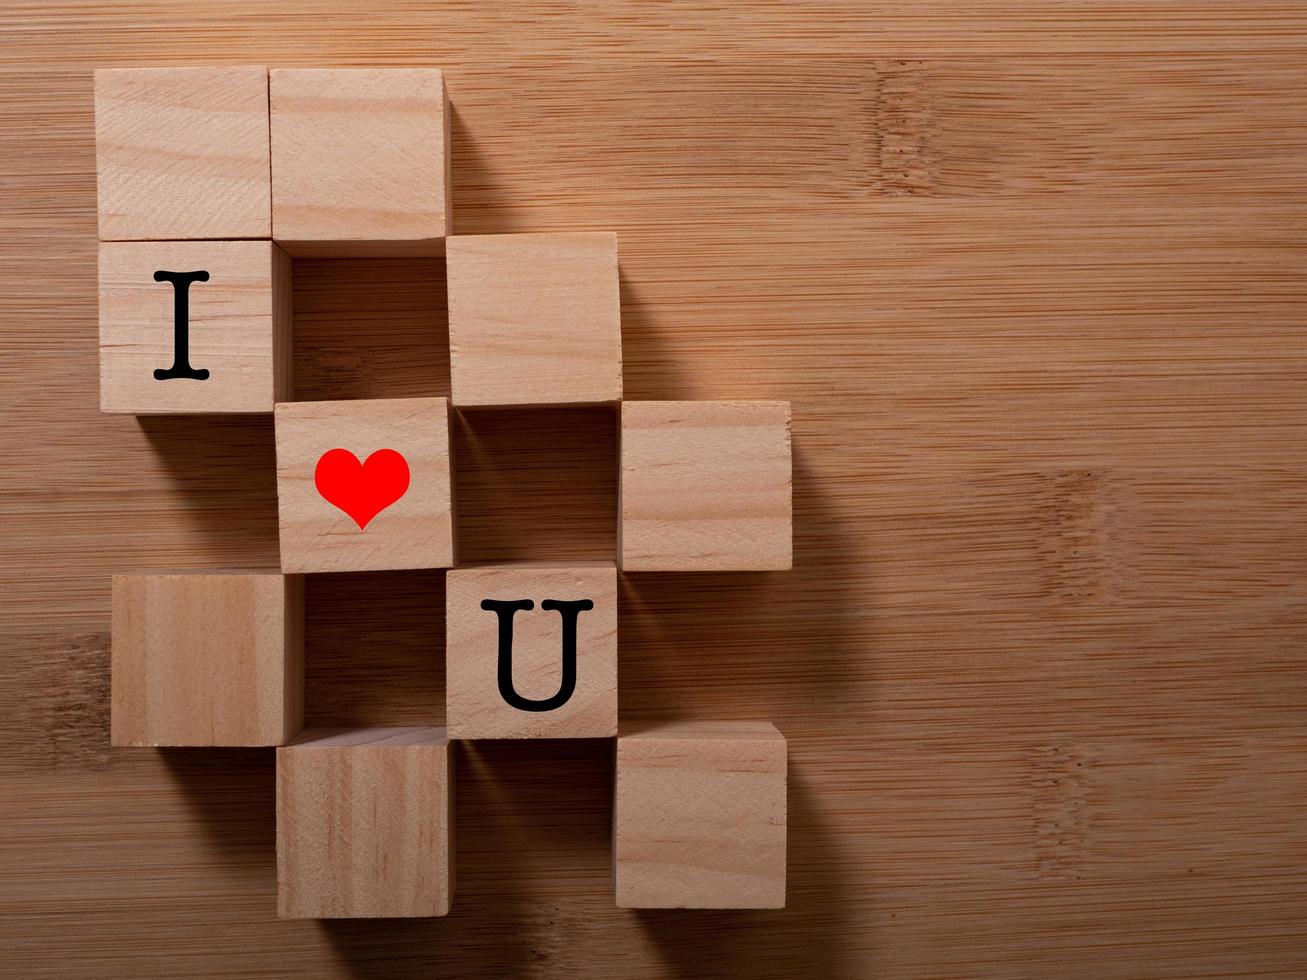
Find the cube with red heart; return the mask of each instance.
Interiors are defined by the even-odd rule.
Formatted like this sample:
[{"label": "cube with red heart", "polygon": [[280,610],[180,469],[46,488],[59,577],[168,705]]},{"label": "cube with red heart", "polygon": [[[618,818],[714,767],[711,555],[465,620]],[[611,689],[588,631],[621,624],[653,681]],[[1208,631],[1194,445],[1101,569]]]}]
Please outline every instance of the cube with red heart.
[{"label": "cube with red heart", "polygon": [[275,413],[281,566],[284,572],[328,572],[451,567],[455,562],[448,404],[444,398],[396,399],[277,403]]}]

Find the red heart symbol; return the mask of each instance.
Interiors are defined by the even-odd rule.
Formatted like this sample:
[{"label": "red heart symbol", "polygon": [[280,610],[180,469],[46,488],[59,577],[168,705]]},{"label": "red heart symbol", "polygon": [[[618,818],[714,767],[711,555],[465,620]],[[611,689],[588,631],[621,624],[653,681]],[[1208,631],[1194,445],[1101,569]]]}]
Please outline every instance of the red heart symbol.
[{"label": "red heart symbol", "polygon": [[409,467],[403,456],[394,450],[385,448],[374,451],[362,465],[353,453],[343,448],[334,448],[320,457],[315,470],[315,486],[324,499],[350,516],[362,531],[379,512],[401,499],[411,483]]}]

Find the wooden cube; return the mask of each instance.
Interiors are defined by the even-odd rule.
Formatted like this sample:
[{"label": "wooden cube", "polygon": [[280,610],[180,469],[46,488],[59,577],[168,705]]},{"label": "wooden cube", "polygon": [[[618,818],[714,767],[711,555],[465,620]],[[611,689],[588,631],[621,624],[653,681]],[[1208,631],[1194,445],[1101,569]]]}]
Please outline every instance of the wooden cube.
[{"label": "wooden cube", "polygon": [[112,584],[111,741],[114,746],[270,746],[284,744],[301,729],[303,712],[303,580],[274,573],[222,573],[170,572],[114,576]]},{"label": "wooden cube", "polygon": [[100,239],[105,240],[136,240],[270,238],[271,216],[268,75],[265,67],[101,69],[95,72],[95,119]]},{"label": "wooden cube", "polygon": [[623,403],[621,411],[619,554],[622,569],[636,571],[696,571],[789,569],[792,565],[792,475],[789,402],[768,401],[657,401]]},{"label": "wooden cube", "polygon": [[450,233],[449,109],[442,71],[433,68],[273,69],[270,79],[273,235],[293,255],[344,256],[381,256],[442,253],[444,237]]},{"label": "wooden cube", "polygon": [[449,912],[454,887],[453,808],[453,776],[450,746],[443,728],[417,727],[310,730],[277,752],[277,851],[279,916],[283,918],[442,917]]},{"label": "wooden cube", "polygon": [[397,399],[279,403],[274,410],[281,559],[283,572],[325,572],[452,567],[455,560],[448,401],[443,398]]},{"label": "wooden cube", "polygon": [[683,722],[659,724],[624,724],[617,746],[614,822],[614,870],[618,908],[782,908],[785,903],[787,806],[786,794],[787,764],[785,738],[768,722]]},{"label": "wooden cube", "polygon": [[[291,308],[291,269],[288,255],[269,241],[191,242],[102,242],[99,254],[100,387],[102,412],[135,414],[230,413],[272,412],[274,402],[292,397]],[[166,273],[204,273],[194,281],[168,279]],[[188,367],[203,377],[174,376]]]},{"label": "wooden cube", "polygon": [[[613,564],[559,563],[551,564],[517,564],[455,569],[447,574],[446,702],[451,738],[552,738],[611,737],[617,733],[617,606],[616,569]],[[506,657],[503,636],[506,622],[511,628],[511,644]],[[509,610],[491,604],[520,602],[522,609]],[[568,608],[554,606],[558,603],[579,604]],[[571,637],[570,656],[564,646]]]},{"label": "wooden cube", "polygon": [[611,403],[622,398],[622,360],[619,287],[616,234],[609,233],[527,234],[452,237],[447,244],[447,268],[452,400],[458,407]]}]

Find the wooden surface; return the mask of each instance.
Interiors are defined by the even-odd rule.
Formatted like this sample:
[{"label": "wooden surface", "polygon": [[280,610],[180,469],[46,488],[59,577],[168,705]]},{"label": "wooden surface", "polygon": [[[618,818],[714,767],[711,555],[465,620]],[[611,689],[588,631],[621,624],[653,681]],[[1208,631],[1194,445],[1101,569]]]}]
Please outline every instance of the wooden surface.
[{"label": "wooden surface", "polygon": [[200,67],[184,68],[108,69],[95,79],[99,232],[103,241],[132,240],[154,242],[177,239],[242,239],[271,237],[272,225],[270,171],[268,76],[266,67]]},{"label": "wooden surface", "polygon": [[786,804],[787,743],[772,723],[741,720],[624,724],[616,745],[613,838],[614,883],[619,907],[631,909],[776,909],[785,908],[787,839]]},{"label": "wooden surface", "polygon": [[279,915],[287,919],[432,917],[448,915],[455,882],[451,859],[451,745],[444,727],[369,727],[348,729],[314,729],[303,732],[290,746],[277,749],[277,850]]},{"label": "wooden surface", "polygon": [[431,247],[449,233],[449,104],[441,70],[418,68],[395,71],[273,68],[269,75],[273,235],[294,253],[335,242],[340,246],[335,255],[374,255],[388,243],[413,248],[425,243]]},{"label": "wooden surface", "polygon": [[[254,413],[271,411],[274,402],[292,397],[293,326],[290,303],[293,289],[292,263],[285,251],[269,241],[104,242],[99,246],[98,281],[101,410],[136,415],[191,413]],[[178,366],[176,297],[180,287],[186,289],[186,356]],[[175,366],[210,372],[203,384],[171,377],[161,384],[153,372]],[[183,285],[154,279],[157,270],[182,273],[202,271],[209,277]]]},{"label": "wooden surface", "polygon": [[[454,569],[446,575],[445,709],[450,738],[610,738],[617,734],[619,695],[618,573],[613,562],[513,564]],[[535,607],[511,612],[511,693],[527,701],[543,702],[562,697],[560,706],[527,711],[505,699],[500,674],[500,612],[482,607],[485,599],[511,602],[529,598]],[[570,685],[564,657],[567,614],[549,601],[589,601],[592,607],[571,612],[572,664]]]},{"label": "wooden surface", "polygon": [[114,575],[112,590],[111,744],[126,747],[279,747],[301,730],[303,721],[303,577],[277,574],[187,572],[179,574]]},{"label": "wooden surface", "polygon": [[[963,0],[520,8],[318,0],[286,13],[238,2],[101,4],[11,0],[0,11],[0,327],[4,335],[0,595],[0,972],[19,977],[737,976],[1300,977],[1307,971],[1307,836],[1303,833],[1307,612],[1307,332],[1307,7],[1295,0]],[[621,235],[625,384],[628,398],[779,398],[794,402],[796,568],[791,572],[627,576],[621,585],[621,712],[773,720],[790,741],[788,908],[779,911],[691,913],[616,910],[609,873],[612,746],[602,741],[483,742],[457,749],[458,892],[450,917],[431,923],[277,922],[271,751],[109,751],[107,634],[110,573],[154,566],[277,566],[273,424],[265,418],[139,420],[97,413],[92,67],[144,64],[427,65],[445,67],[451,95],[455,226],[465,233],[613,230]],[[616,437],[611,409],[468,414],[453,429],[464,560],[611,558],[614,546]],[[443,572],[311,576],[306,584],[309,724],[440,724]],[[296,263],[298,398],[446,395],[440,261]]]},{"label": "wooden surface", "polygon": [[[287,573],[325,573],[442,568],[455,564],[456,549],[449,406],[447,398],[397,398],[280,402],[274,413],[281,570]],[[322,459],[338,448],[353,455],[355,465],[334,466],[338,482],[322,483],[327,471]]]},{"label": "wooden surface", "polygon": [[788,402],[755,400],[627,401],[620,408],[619,477],[620,485],[618,543],[620,567],[629,572],[779,571],[793,568],[793,486],[792,407]]},{"label": "wooden surface", "polygon": [[620,318],[619,242],[611,231],[578,234],[454,236],[446,242],[446,277],[452,404],[464,408],[616,403],[622,398],[622,344]]}]

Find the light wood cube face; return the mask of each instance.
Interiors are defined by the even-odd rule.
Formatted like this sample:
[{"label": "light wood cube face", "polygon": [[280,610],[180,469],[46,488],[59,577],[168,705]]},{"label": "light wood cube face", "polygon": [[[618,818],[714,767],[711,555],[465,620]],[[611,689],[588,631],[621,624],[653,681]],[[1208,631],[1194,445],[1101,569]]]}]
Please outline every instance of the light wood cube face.
[{"label": "light wood cube face", "polygon": [[355,256],[366,255],[439,254],[450,231],[449,111],[442,71],[428,68],[361,69],[277,69],[270,72],[273,236],[295,255]]},{"label": "light wood cube face", "polygon": [[100,239],[105,240],[137,240],[270,238],[271,229],[268,75],[265,67],[153,68],[105,69],[95,72],[95,115]]},{"label": "light wood cube face", "polygon": [[478,407],[612,403],[623,397],[617,240],[613,233],[463,236],[448,239],[447,255],[452,401],[457,406]]},{"label": "light wood cube face", "polygon": [[178,573],[114,576],[112,587],[112,695],[111,740],[115,746],[281,746],[300,730],[303,710],[302,579],[271,573]]},{"label": "light wood cube face", "polygon": [[621,568],[632,571],[735,571],[789,569],[792,565],[792,471],[789,403],[768,401],[626,402],[621,407],[620,544]]},{"label": "light wood cube face", "polygon": [[768,722],[686,722],[655,725],[625,725],[617,744],[614,852],[617,906],[628,908],[779,908],[785,905],[787,797],[786,739]]},{"label": "light wood cube face", "polygon": [[281,565],[286,572],[331,572],[450,567],[455,560],[448,402],[442,398],[278,403],[275,414]]},{"label": "light wood cube face", "polygon": [[444,728],[370,728],[308,731],[277,753],[277,831],[278,907],[281,918],[404,917],[440,917],[449,913],[454,883],[452,759]]},{"label": "light wood cube face", "polygon": [[[138,414],[271,413],[275,401],[291,396],[291,263],[286,253],[269,241],[190,242],[102,242],[99,252],[99,318],[101,409],[106,412]],[[155,376],[184,365],[208,374],[205,378]],[[205,273],[203,280],[174,282],[155,273]],[[178,318],[184,322],[184,339],[179,349]]]},{"label": "light wood cube face", "polygon": [[[451,738],[567,738],[615,736],[617,729],[617,603],[616,570],[613,564],[558,563],[554,564],[490,566],[452,570],[447,576],[446,700]],[[525,601],[532,607],[508,610],[492,605]],[[504,652],[505,621],[511,628],[510,658]]]}]

